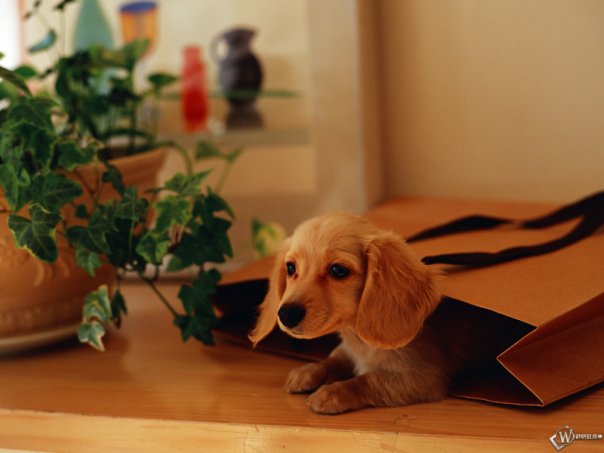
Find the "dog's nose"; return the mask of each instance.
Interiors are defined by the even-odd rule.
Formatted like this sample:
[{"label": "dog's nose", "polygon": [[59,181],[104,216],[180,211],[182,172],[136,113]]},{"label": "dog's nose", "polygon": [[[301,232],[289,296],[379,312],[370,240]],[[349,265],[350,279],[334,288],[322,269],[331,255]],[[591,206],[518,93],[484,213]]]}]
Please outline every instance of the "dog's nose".
[{"label": "dog's nose", "polygon": [[280,308],[278,312],[278,316],[282,324],[289,328],[291,328],[297,325],[301,322],[305,315],[305,310],[304,306],[294,303],[288,303]]}]

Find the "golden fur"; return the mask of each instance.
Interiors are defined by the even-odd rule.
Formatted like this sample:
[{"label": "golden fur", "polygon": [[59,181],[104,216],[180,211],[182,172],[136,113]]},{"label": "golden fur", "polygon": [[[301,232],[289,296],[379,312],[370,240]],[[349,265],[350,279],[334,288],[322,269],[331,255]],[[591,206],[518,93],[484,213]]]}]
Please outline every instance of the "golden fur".
[{"label": "golden fur", "polygon": [[[285,332],[296,338],[314,338],[337,331],[343,340],[325,361],[305,365],[292,371],[286,382],[286,390],[292,393],[311,393],[307,403],[317,413],[334,414],[369,406],[395,406],[440,399],[446,396],[453,377],[471,362],[477,359],[475,350],[469,347],[470,336],[467,319],[454,319],[457,313],[438,309],[438,315],[432,315],[441,299],[435,283],[435,274],[414,255],[401,237],[392,232],[379,229],[362,217],[347,213],[332,213],[315,218],[300,225],[276,255],[268,292],[261,306],[259,318],[249,339],[255,344],[269,334],[276,324]],[[294,304],[304,307],[306,313],[298,324],[288,327],[279,319],[280,308]],[[335,278],[329,272],[334,263],[343,266],[350,272],[345,278]],[[288,275],[287,264],[295,266],[295,274]]]}]

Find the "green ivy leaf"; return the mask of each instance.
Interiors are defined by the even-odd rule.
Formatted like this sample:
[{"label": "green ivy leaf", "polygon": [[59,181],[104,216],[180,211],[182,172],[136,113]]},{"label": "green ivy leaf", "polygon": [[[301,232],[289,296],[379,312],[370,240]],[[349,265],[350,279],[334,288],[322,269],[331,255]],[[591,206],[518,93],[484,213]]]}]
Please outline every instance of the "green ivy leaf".
[{"label": "green ivy leaf", "polygon": [[115,213],[115,217],[128,220],[135,222],[139,222],[147,211],[149,205],[147,200],[143,198],[139,200],[136,187],[129,187],[124,190],[122,198],[118,202]]},{"label": "green ivy leaf", "polygon": [[189,256],[183,256],[182,252],[180,256],[173,254],[170,260],[166,269],[169,272],[176,272],[183,269],[187,268],[189,266],[193,265],[193,257]]},{"label": "green ivy leaf", "polygon": [[11,102],[0,132],[0,158],[6,162],[11,162],[30,160],[29,167],[42,168],[49,168],[53,156],[56,134],[51,117],[51,109],[54,103],[46,99],[21,96]]},{"label": "green ivy leaf", "polygon": [[178,80],[178,77],[167,73],[158,72],[148,75],[148,81],[152,84],[153,88],[157,90],[172,84]]},{"label": "green ivy leaf", "polygon": [[236,148],[228,152],[223,152],[214,144],[208,141],[203,140],[198,143],[195,152],[195,158],[198,160],[203,160],[207,159],[216,158],[224,160],[228,163],[231,164],[239,158],[243,151],[243,148],[241,147]]},{"label": "green ivy leaf", "polygon": [[286,237],[286,231],[280,224],[273,222],[262,222],[253,217],[251,226],[252,232],[252,239],[256,255],[260,258],[269,256],[275,252],[278,246],[282,244]]},{"label": "green ivy leaf", "polygon": [[230,152],[229,152],[225,154],[225,159],[228,163],[232,163],[236,161],[240,156],[243,152],[244,149],[242,147],[231,150]]},{"label": "green ivy leaf", "polygon": [[183,341],[187,341],[192,336],[206,345],[211,346],[216,344],[210,326],[202,320],[199,319],[193,316],[183,315],[177,315],[174,320],[175,325],[180,328]]},{"label": "green ivy leaf", "polygon": [[55,234],[56,225],[62,219],[59,215],[49,212],[37,204],[32,204],[29,209],[31,220],[14,214],[9,215],[8,224],[18,247],[26,249],[33,255],[42,261],[51,262],[55,262],[58,256],[58,252]]},{"label": "green ivy leaf", "polygon": [[[212,244],[198,244],[195,237],[188,233],[184,233],[177,247],[173,251],[173,255],[168,266],[168,271],[172,272],[186,268],[193,265],[200,265],[212,259],[210,258],[219,258],[220,254]],[[219,260],[213,262],[223,262]]]},{"label": "green ivy leaf", "polygon": [[126,64],[126,69],[132,70],[136,64],[142,57],[148,49],[151,43],[149,39],[135,39],[124,46],[121,50],[121,52],[124,57]]},{"label": "green ivy leaf", "polygon": [[170,262],[170,266],[183,265],[187,266],[193,264],[201,265],[207,262],[221,263],[226,261],[226,257],[232,257],[232,250],[227,232],[231,225],[231,222],[222,218],[214,216],[212,211],[208,209],[202,198],[198,199],[195,204],[193,212],[194,216],[201,218],[201,222],[188,223],[190,232],[184,234],[179,245],[174,252],[174,263]]},{"label": "green ivy leaf", "polygon": [[[8,99],[12,101],[19,97],[20,92],[16,87],[9,83],[4,81],[0,81],[0,100]],[[4,109],[1,114],[5,115],[6,111]]]},{"label": "green ivy leaf", "polygon": [[192,283],[192,286],[186,285],[182,285],[178,294],[179,299],[181,299],[184,308],[187,313],[197,313],[209,319],[213,322],[217,321],[210,299],[210,297],[216,293],[216,287],[221,278],[220,272],[214,268],[207,271],[202,271]]},{"label": "green ivy leaf", "polygon": [[82,322],[78,329],[78,338],[81,343],[88,344],[94,348],[100,351],[105,351],[102,339],[106,332],[103,324],[97,321],[92,321],[90,322]]},{"label": "green ivy leaf", "polygon": [[221,151],[213,144],[207,141],[199,142],[195,151],[195,158],[198,160],[202,160],[212,158],[218,158],[222,157]]},{"label": "green ivy leaf", "polygon": [[83,311],[83,322],[91,322],[96,320],[104,324],[108,323],[110,321],[112,314],[111,305],[109,297],[109,293],[107,285],[101,285],[97,290],[88,294],[84,302]]},{"label": "green ivy leaf", "polygon": [[24,64],[26,65],[21,65],[14,69],[14,72],[20,76],[25,80],[28,80],[33,78],[39,75],[38,71],[31,65],[30,65]]},{"label": "green ivy leaf", "polygon": [[111,229],[111,224],[108,218],[101,215],[95,215],[93,214],[86,229],[89,243],[95,246],[90,250],[95,250],[99,253],[110,253],[110,248],[107,242],[106,235]]},{"label": "green ivy leaf", "polygon": [[208,262],[219,263],[224,263],[227,257],[232,257],[232,251],[227,233],[227,231],[231,224],[225,220],[216,218],[216,223],[211,227],[204,224],[200,225],[196,224],[190,233],[183,234],[180,243],[173,252],[173,256],[168,266],[168,271],[174,271],[182,269],[192,265],[201,265]]},{"label": "green ivy leaf", "polygon": [[93,278],[96,274],[96,270],[101,267],[102,263],[99,254],[92,252],[80,245],[76,246],[76,261],[77,265],[83,269]]},{"label": "green ivy leaf", "polygon": [[160,265],[168,252],[171,244],[171,242],[167,232],[161,233],[151,230],[143,235],[136,247],[136,252],[140,255],[147,261],[155,265]]},{"label": "green ivy leaf", "polygon": [[55,30],[50,29],[46,35],[40,41],[33,45],[28,48],[30,53],[36,53],[48,49],[53,46],[57,39],[57,34]]},{"label": "green ivy leaf", "polygon": [[31,200],[31,192],[30,188],[29,175],[26,171],[22,170],[17,175],[17,168],[21,165],[2,164],[4,165],[0,165],[0,185],[3,189],[3,194],[8,203],[10,209],[17,212]]},{"label": "green ivy leaf", "polygon": [[214,345],[214,340],[211,329],[218,324],[218,319],[215,314],[211,301],[211,296],[215,294],[217,285],[221,277],[220,273],[215,268],[201,273],[193,282],[192,286],[186,285],[181,286],[178,296],[182,302],[186,315],[177,315],[174,322],[181,330],[183,341],[185,341],[192,336],[207,345]]},{"label": "green ivy leaf", "polygon": [[160,232],[167,231],[172,225],[186,225],[191,217],[191,203],[188,199],[176,196],[168,196],[155,203],[155,208],[157,215],[155,229]]},{"label": "green ivy leaf", "polygon": [[0,78],[7,82],[11,84],[25,93],[26,95],[31,96],[32,94],[24,80],[22,76],[15,72],[1,66],[0,67]]},{"label": "green ivy leaf", "polygon": [[86,52],[82,54],[87,56],[89,65],[97,69],[105,69],[110,67],[127,68],[127,63],[125,55],[122,50],[118,50],[108,49],[101,45],[97,44],[88,47]]},{"label": "green ivy leaf", "polygon": [[112,316],[113,319],[117,320],[121,319],[122,314],[127,315],[127,308],[125,300],[120,290],[118,288],[114,294],[111,300],[111,304]]},{"label": "green ivy leaf", "polygon": [[113,188],[121,195],[124,195],[125,187],[123,183],[123,179],[121,173],[117,167],[111,164],[105,163],[107,170],[103,173],[102,178],[102,182],[106,183],[110,183]]},{"label": "green ivy leaf", "polygon": [[[132,88],[125,83],[117,83],[119,82],[123,82],[116,78],[112,79],[113,85],[107,98],[108,104],[120,108],[118,111],[126,112],[131,103],[139,101],[141,98],[134,92]],[[123,131],[122,135],[125,135],[130,131],[127,129]],[[115,132],[113,132],[114,136]]]},{"label": "green ivy leaf", "polygon": [[16,211],[20,210],[19,201],[19,186],[17,176],[14,167],[3,163],[0,167],[0,185],[3,190],[3,196],[6,198],[10,208]]},{"label": "green ivy leaf", "polygon": [[176,174],[166,182],[164,188],[184,196],[190,196],[198,194],[200,191],[200,184],[211,172],[211,170],[195,173],[190,175],[186,175],[180,172]]},{"label": "green ivy leaf", "polygon": [[63,176],[53,173],[47,174],[40,174],[35,177],[32,182],[32,188],[31,190],[33,201],[44,207],[51,212],[57,212],[66,204],[83,194],[81,187],[75,182]]},{"label": "green ivy leaf", "polygon": [[[214,215],[215,214],[213,203],[209,201],[211,197],[196,197],[196,199],[193,210],[193,215],[202,219],[201,226],[192,232],[196,240],[209,240],[213,246],[205,249],[213,252],[211,258],[206,261],[219,262],[224,262],[223,254],[231,258],[233,254],[227,232],[232,224],[230,221]],[[216,261],[219,254],[222,261]]]},{"label": "green ivy leaf", "polygon": [[24,123],[30,125],[36,126],[49,132],[54,132],[54,126],[52,122],[51,111],[56,104],[52,99],[40,97],[21,97],[9,107],[9,117],[13,124],[19,124]]},{"label": "green ivy leaf", "polygon": [[106,236],[110,251],[107,256],[111,264],[117,267],[124,267],[128,265],[132,266],[133,270],[144,271],[146,262],[141,256],[136,254],[136,249],[138,237],[133,234],[133,221],[118,218],[114,221],[112,230]]},{"label": "green ivy leaf", "polygon": [[219,212],[223,211],[227,213],[231,219],[235,220],[235,216],[230,206],[225,200],[216,193],[212,191],[212,189],[208,187],[208,193],[206,199],[207,208],[213,212]]},{"label": "green ivy leaf", "polygon": [[83,149],[76,143],[72,141],[68,142],[62,142],[55,144],[55,153],[58,157],[58,165],[69,171],[71,171],[79,165],[88,164],[94,159],[94,152],[90,149]]},{"label": "green ivy leaf", "polygon": [[111,303],[109,299],[109,292],[106,285],[101,285],[97,290],[88,294],[84,302],[82,322],[78,330],[78,337],[80,342],[88,344],[98,350],[104,351],[104,347],[102,339],[105,333],[105,326],[112,317],[112,312]]},{"label": "green ivy leaf", "polygon": [[22,148],[25,152],[29,152],[33,155],[36,162],[41,168],[49,168],[52,161],[54,144],[56,136],[54,131],[50,131],[40,128],[27,125],[21,125],[18,133],[21,134],[22,140]]},{"label": "green ivy leaf", "polygon": [[73,226],[67,229],[67,234],[72,244],[86,249],[92,252],[101,254],[111,252],[107,239],[107,235],[112,229],[112,223],[102,209],[98,208],[91,215],[87,228],[80,226]]}]

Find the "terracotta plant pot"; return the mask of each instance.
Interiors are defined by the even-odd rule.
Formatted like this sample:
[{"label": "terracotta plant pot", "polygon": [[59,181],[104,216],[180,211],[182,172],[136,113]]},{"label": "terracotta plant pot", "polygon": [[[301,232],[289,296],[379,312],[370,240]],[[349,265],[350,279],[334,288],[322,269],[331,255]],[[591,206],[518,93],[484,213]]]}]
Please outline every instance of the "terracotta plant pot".
[{"label": "terracotta plant pot", "polygon": [[[109,266],[105,266],[98,270],[96,277],[92,278],[76,265],[74,252],[68,246],[66,242],[59,240],[59,256],[56,262],[50,264],[42,262],[24,250],[16,248],[5,218],[0,223],[0,352],[15,351],[62,339],[73,335],[82,317],[82,304],[87,294],[104,283],[111,286],[114,279],[113,269]],[[142,196],[144,191],[156,186],[157,175],[163,164],[166,154],[165,148],[132,156],[115,159],[111,162],[121,170],[126,187],[136,185]],[[85,167],[77,172],[94,188],[96,173],[92,167]],[[105,187],[100,201],[106,201],[117,195],[112,188]],[[76,202],[87,202],[86,195]],[[70,218],[70,213],[66,211],[65,216]]]}]

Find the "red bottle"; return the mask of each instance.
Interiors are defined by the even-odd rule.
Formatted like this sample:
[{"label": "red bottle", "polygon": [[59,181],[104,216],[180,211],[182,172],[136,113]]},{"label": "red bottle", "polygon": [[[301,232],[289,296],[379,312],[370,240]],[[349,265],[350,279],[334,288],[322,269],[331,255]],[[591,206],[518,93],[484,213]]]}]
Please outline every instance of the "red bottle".
[{"label": "red bottle", "polygon": [[197,46],[188,46],[184,48],[184,60],[181,77],[182,85],[182,92],[181,103],[183,116],[186,130],[190,132],[205,130],[207,126],[208,115],[209,111],[208,94],[206,82],[206,78],[205,67],[201,57],[201,48]]}]

